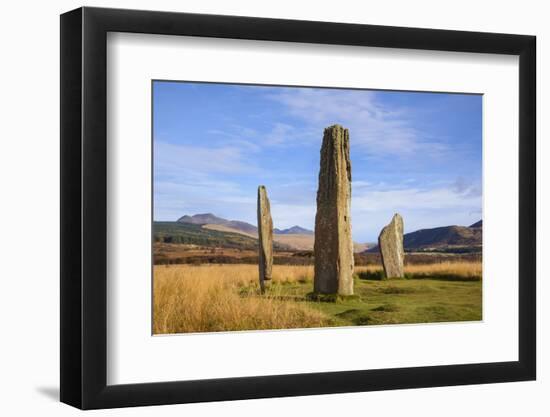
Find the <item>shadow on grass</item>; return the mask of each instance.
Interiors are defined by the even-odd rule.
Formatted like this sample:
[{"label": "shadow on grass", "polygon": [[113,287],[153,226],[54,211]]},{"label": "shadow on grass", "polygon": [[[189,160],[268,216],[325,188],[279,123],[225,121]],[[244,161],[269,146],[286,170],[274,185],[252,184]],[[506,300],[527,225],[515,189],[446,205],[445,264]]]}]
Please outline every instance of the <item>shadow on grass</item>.
[{"label": "shadow on grass", "polygon": [[386,279],[384,272],[381,270],[377,270],[375,271],[361,271],[356,273],[357,278],[364,280],[381,281]]},{"label": "shadow on grass", "polygon": [[481,281],[481,276],[468,276],[456,274],[448,274],[432,273],[428,274],[420,273],[411,274],[406,272],[405,279],[416,279],[418,280],[427,279],[445,281],[475,282]]},{"label": "shadow on grass", "polygon": [[391,303],[386,303],[375,308],[371,309],[371,311],[382,312],[396,312],[400,310],[400,308],[398,305]]},{"label": "shadow on grass", "polygon": [[303,302],[309,301],[308,300],[308,299],[304,297],[296,295],[276,295],[264,294],[264,297],[268,298],[272,300],[282,301]]},{"label": "shadow on grass", "polygon": [[356,325],[368,325],[371,320],[370,316],[364,312],[358,309],[351,309],[345,311],[341,313],[336,314],[335,316],[341,319],[347,320]]},{"label": "shadow on grass", "polygon": [[280,288],[273,287],[269,287],[262,293],[259,287],[250,286],[252,287],[241,287],[238,291],[238,295],[242,298],[261,298],[279,301],[305,302],[310,301],[308,298],[301,295],[293,294],[289,295],[281,294],[280,292]]},{"label": "shadow on grass", "polygon": [[356,294],[352,295],[327,294],[322,294],[311,292],[306,295],[306,299],[310,301],[334,303],[350,301],[359,301],[361,300],[360,296]]},{"label": "shadow on grass", "polygon": [[[481,276],[468,276],[457,274],[453,274],[445,273],[447,274],[435,273],[404,273],[404,279],[410,280],[415,279],[419,280],[424,279],[447,281],[474,282],[481,281]],[[361,280],[382,281],[387,280],[383,271],[381,270],[374,271],[362,271],[355,274]],[[400,278],[392,278],[392,280],[397,279],[402,279]]]},{"label": "shadow on grass", "polygon": [[407,294],[409,294],[418,292],[418,288],[402,287],[392,286],[388,286],[386,287],[379,288],[375,291],[388,295]]}]

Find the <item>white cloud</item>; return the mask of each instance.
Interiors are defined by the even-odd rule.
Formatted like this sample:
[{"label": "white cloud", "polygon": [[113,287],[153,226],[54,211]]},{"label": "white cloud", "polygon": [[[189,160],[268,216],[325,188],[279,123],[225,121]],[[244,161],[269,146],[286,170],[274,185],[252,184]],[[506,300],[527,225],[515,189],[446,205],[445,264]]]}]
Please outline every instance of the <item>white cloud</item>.
[{"label": "white cloud", "polygon": [[256,197],[254,189],[243,190],[240,184],[229,181],[214,180],[207,178],[192,178],[188,179],[180,179],[176,182],[156,180],[154,185],[155,211],[155,220],[161,220],[174,221],[186,213],[191,215],[203,212],[210,212],[225,218],[249,221],[254,222],[255,217]]},{"label": "white cloud", "polygon": [[461,208],[480,207],[480,196],[466,196],[459,194],[447,188],[440,188],[424,190],[413,188],[407,189],[401,189],[384,191],[382,190],[371,190],[357,194],[352,196],[352,203],[355,208],[362,211],[386,211],[408,209],[438,209]]},{"label": "white cloud", "polygon": [[459,194],[450,187],[440,187],[431,189],[407,188],[385,190],[381,189],[361,190],[354,190],[352,197],[352,224],[354,236],[370,236],[371,240],[377,236],[382,227],[390,221],[393,214],[397,212],[403,216],[405,225],[405,233],[420,229],[452,225],[462,225],[466,226],[480,219],[481,195]]},{"label": "white cloud", "polygon": [[354,180],[356,181],[352,181],[352,186],[354,190],[356,189],[358,190],[363,188],[370,187],[374,184],[370,183],[372,182],[360,180]]},{"label": "white cloud", "polygon": [[480,181],[475,181],[469,180],[463,177],[458,177],[455,181],[451,186],[452,191],[459,195],[467,197],[474,197],[481,196],[482,192]]},{"label": "white cloud", "polygon": [[154,163],[155,175],[167,175],[171,176],[185,174],[192,176],[196,176],[205,175],[213,173],[241,173],[254,171],[255,167],[250,160],[246,159],[242,148],[237,146],[209,147],[204,147],[192,145],[176,145],[156,140],[154,142]]},{"label": "white cloud", "polygon": [[[393,214],[399,212],[404,218],[406,232],[411,232],[419,229],[437,227],[457,224],[466,226],[473,223],[481,218],[480,209],[482,199],[478,196],[464,196],[457,194],[450,188],[420,189],[372,189],[368,187],[362,187],[358,189],[354,188],[352,199],[352,231],[355,241],[375,241],[381,229],[390,221]],[[316,206],[314,193],[308,193],[308,199],[299,199],[290,203],[285,199],[271,198],[271,208],[275,227],[290,227],[296,224],[309,228],[314,228]]]},{"label": "white cloud", "polygon": [[233,146],[215,147],[204,147],[192,145],[176,145],[156,140],[155,147],[154,216],[156,220],[175,220],[185,214],[193,214],[206,211],[236,219],[253,219],[255,214],[255,190],[247,190],[237,181],[228,179],[235,175],[251,175],[258,171],[254,163],[247,158],[242,148]]},{"label": "white cloud", "polygon": [[441,156],[446,150],[445,145],[430,140],[409,123],[406,109],[390,109],[382,105],[376,98],[376,92],[368,91],[347,91],[328,89],[295,89],[285,88],[277,92],[272,90],[267,97],[284,105],[290,115],[301,119],[311,127],[315,127],[317,137],[322,136],[322,128],[334,124],[341,124],[350,129],[350,138],[354,147],[367,156],[384,156],[389,155],[403,157],[421,154],[424,158]]},{"label": "white cloud", "polygon": [[319,130],[309,127],[299,127],[278,121],[266,127],[266,131],[262,132],[242,126],[233,124],[227,127],[225,131],[214,129],[208,130],[207,133],[222,136],[228,139],[228,144],[239,146],[244,146],[252,151],[259,151],[263,146],[272,147],[276,147],[302,145],[306,142],[319,141]]},{"label": "white cloud", "polygon": [[314,202],[311,204],[288,204],[282,203],[278,204],[272,201],[271,208],[274,225],[274,227],[283,228],[287,228],[297,225],[313,230],[314,226],[316,207]]},{"label": "white cloud", "polygon": [[256,130],[242,126],[232,124],[227,127],[226,130],[212,129],[207,130],[206,133],[213,135],[222,136],[225,140],[226,146],[230,146],[237,147],[241,149],[245,149],[249,151],[256,152],[260,150],[260,146],[256,142],[259,133]]}]

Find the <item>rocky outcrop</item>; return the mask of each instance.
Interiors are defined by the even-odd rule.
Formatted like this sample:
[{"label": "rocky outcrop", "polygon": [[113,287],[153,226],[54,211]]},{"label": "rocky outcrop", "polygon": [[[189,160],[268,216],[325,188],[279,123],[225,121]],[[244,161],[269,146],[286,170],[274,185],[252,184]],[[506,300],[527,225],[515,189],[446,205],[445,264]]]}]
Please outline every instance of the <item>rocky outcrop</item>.
[{"label": "rocky outcrop", "polygon": [[403,220],[399,214],[395,214],[389,224],[383,228],[378,238],[378,244],[385,274],[387,278],[402,278],[404,275],[404,268],[403,270],[404,260],[403,233],[404,229]]},{"label": "rocky outcrop", "polygon": [[315,260],[314,285],[314,293],[321,294],[353,295],[353,271],[354,265],[350,210],[351,202],[351,172],[349,131],[338,124],[325,129],[321,151],[315,230],[314,254]]},{"label": "rocky outcrop", "polygon": [[264,292],[266,287],[270,284],[272,277],[273,255],[273,225],[270,210],[270,205],[265,186],[258,186],[258,202],[257,206],[258,226],[259,254],[259,278],[261,291]]}]

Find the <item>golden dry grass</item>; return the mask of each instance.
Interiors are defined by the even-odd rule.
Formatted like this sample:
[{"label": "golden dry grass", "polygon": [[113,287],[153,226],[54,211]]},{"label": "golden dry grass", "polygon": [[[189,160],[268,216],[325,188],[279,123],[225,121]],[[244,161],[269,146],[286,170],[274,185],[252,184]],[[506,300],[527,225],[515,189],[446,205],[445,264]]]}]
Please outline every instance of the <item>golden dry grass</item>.
[{"label": "golden dry grass", "polygon": [[[458,276],[465,278],[479,279],[482,275],[482,262],[454,262],[448,261],[446,262],[427,264],[420,264],[406,265],[404,269],[406,274],[412,274],[416,277],[427,276],[441,276],[445,275]],[[381,265],[370,265],[368,266],[356,267],[355,272],[359,273],[363,271],[369,271],[373,272],[382,270]]]},{"label": "golden dry grass", "polygon": [[[331,317],[318,309],[312,308],[305,302],[298,302],[283,292],[284,285],[274,285],[272,291],[260,297],[258,293],[258,267],[254,265],[218,265],[192,265],[154,266],[154,319],[153,330],[155,334],[224,331],[321,327],[330,325]],[[409,265],[405,267],[406,272],[417,277],[443,276],[448,275],[477,279],[481,276],[481,262],[446,262],[437,264]],[[274,265],[273,280],[275,284],[293,284],[309,287],[313,280],[313,266]],[[381,270],[381,266],[362,266],[354,268],[356,273]]]},{"label": "golden dry grass", "polygon": [[[308,308],[302,304],[291,301],[282,301],[277,294],[259,297],[256,291],[242,291],[246,287],[256,283],[258,272],[257,266],[251,265],[180,265],[176,266],[156,266],[154,270],[154,319],[153,330],[155,334],[236,330],[322,327],[327,320],[322,313]],[[301,275],[312,267],[303,267],[281,266],[275,268],[275,280],[301,280]]]},{"label": "golden dry grass", "polygon": [[443,262],[441,263],[437,263],[426,265],[409,265],[405,267],[405,272],[417,275],[434,275],[432,274],[446,275],[444,274],[462,276],[466,278],[478,278],[482,276],[482,262]]}]

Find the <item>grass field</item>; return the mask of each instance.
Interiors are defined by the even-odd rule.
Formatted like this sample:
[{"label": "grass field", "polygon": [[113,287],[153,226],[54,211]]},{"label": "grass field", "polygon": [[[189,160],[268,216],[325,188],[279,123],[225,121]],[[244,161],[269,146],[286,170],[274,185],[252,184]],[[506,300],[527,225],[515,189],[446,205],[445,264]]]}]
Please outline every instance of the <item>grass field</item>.
[{"label": "grass field", "polygon": [[424,265],[410,265],[405,267],[407,279],[381,280],[380,266],[356,267],[355,290],[358,297],[330,302],[312,301],[306,296],[312,291],[313,266],[275,265],[273,282],[266,294],[260,295],[257,281],[258,271],[256,265],[159,265],[154,268],[154,334],[246,330],[300,328],[456,321],[476,321],[482,318],[482,299],[481,262],[459,262]]},{"label": "grass field", "polygon": [[155,334],[222,331],[344,326],[481,320],[481,262],[456,262],[425,265],[410,265],[405,267],[407,279],[380,280],[381,275],[380,266],[356,267],[355,291],[359,298],[329,302],[310,301],[306,295],[312,291],[313,281],[313,266],[274,265],[273,283],[266,294],[260,295],[257,280],[258,270],[256,265],[157,265],[154,270],[154,312],[153,329]]}]

